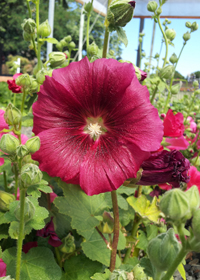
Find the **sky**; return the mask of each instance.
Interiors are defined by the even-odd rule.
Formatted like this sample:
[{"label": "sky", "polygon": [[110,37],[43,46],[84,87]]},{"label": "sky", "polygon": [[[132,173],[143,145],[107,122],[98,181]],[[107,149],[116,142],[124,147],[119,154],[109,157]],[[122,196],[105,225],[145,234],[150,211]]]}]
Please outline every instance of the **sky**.
[{"label": "sky", "polygon": [[[200,19],[169,19],[172,23],[167,27],[174,29],[176,32],[176,36],[173,42],[175,46],[169,46],[168,59],[174,52],[178,56],[183,45],[183,41],[182,37],[185,32],[190,31],[189,29],[185,27],[185,22],[188,21],[192,22],[196,21],[199,25],[199,29],[191,34],[191,39],[187,43],[180,58],[179,62],[176,69],[179,72],[185,77],[189,74],[196,71],[200,71]],[[139,31],[140,19],[138,18],[134,18],[124,27],[128,40],[128,45],[126,48],[123,44],[122,49],[123,47],[122,57],[124,60],[128,60],[136,64]],[[150,54],[151,43],[153,30],[153,19],[146,18],[144,22],[144,30],[145,36],[144,36],[142,49],[145,51],[147,58]],[[156,24],[156,28],[155,35],[153,51],[153,56],[157,53],[159,53],[161,44],[162,34],[159,28],[158,24]],[[161,56],[162,59],[165,55],[165,45],[163,45]],[[141,69],[144,69],[144,63],[148,60],[143,59]],[[160,68],[162,65],[163,61],[164,60],[160,59]],[[161,18],[161,24],[164,20],[164,18]]]}]

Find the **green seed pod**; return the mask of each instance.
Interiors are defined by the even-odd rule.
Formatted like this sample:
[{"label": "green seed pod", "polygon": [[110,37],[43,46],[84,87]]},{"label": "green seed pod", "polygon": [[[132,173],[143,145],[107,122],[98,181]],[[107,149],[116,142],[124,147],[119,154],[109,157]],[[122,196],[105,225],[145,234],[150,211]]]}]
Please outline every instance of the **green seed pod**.
[{"label": "green seed pod", "polygon": [[66,59],[66,57],[64,53],[60,52],[51,52],[49,55],[49,62],[51,67],[54,68],[60,66]]},{"label": "green seed pod", "polygon": [[173,64],[175,64],[178,60],[178,58],[175,53],[173,53],[170,58],[169,61]]},{"label": "green seed pod", "polygon": [[200,240],[200,209],[198,209],[194,212],[192,222],[192,227],[194,235],[199,242]]},{"label": "green seed pod", "polygon": [[147,10],[151,12],[155,12],[158,6],[157,2],[153,1],[150,1],[147,5]]},{"label": "green seed pod", "polygon": [[22,26],[23,30],[24,31],[29,34],[34,34],[36,29],[36,24],[34,20],[30,18],[28,19],[24,19],[24,20],[21,26]]},{"label": "green seed pod", "polygon": [[171,87],[171,94],[175,95],[179,93],[181,87],[181,83],[178,83],[176,84]]},{"label": "green seed pod", "polygon": [[199,87],[199,83],[196,79],[193,83],[193,87],[198,88]]},{"label": "green seed pod", "polygon": [[190,33],[191,32],[187,32],[183,34],[183,38],[185,42],[189,40],[191,36]]},{"label": "green seed pod", "polygon": [[59,248],[61,252],[69,254],[70,253],[74,252],[76,250],[76,246],[74,242],[74,237],[69,233],[66,237],[62,239],[62,243],[63,243]]},{"label": "green seed pod", "polygon": [[21,170],[21,174],[20,178],[21,184],[24,188],[28,188],[31,185],[38,184],[42,180],[42,176],[43,176],[41,171],[40,170],[38,166],[30,163],[30,164],[28,163],[23,166]]},{"label": "green seed pod", "polygon": [[[34,216],[35,212],[35,207],[31,201],[30,201],[28,197],[25,198],[24,213],[24,222],[26,223],[31,220]],[[14,212],[14,214],[17,220],[20,221],[20,203],[19,203],[16,208]]]},{"label": "green seed pod", "polygon": [[8,211],[9,209],[9,205],[11,202],[15,201],[15,199],[14,195],[11,194],[3,191],[0,191],[0,210],[4,212]]},{"label": "green seed pod", "polygon": [[5,134],[1,137],[0,142],[0,150],[5,153],[12,156],[16,154],[16,149],[20,144],[19,140],[15,137],[13,135],[7,134]]},{"label": "green seed pod", "polygon": [[31,85],[31,79],[29,75],[30,74],[23,74],[19,76],[18,76],[16,80],[15,81],[16,84],[25,88],[30,87]]},{"label": "green seed pod", "polygon": [[39,25],[38,32],[38,33],[42,38],[47,37],[51,34],[51,28],[49,24],[48,20],[45,21]]},{"label": "green seed pod", "polygon": [[157,15],[159,16],[162,12],[162,8],[160,7],[159,7],[156,12]]},{"label": "green seed pod", "polygon": [[154,267],[159,271],[167,271],[170,266],[173,262],[177,255],[179,251],[179,244],[177,239],[175,236],[174,231],[171,227],[167,232],[160,234],[149,242],[147,249],[147,253],[150,259],[153,266]]},{"label": "green seed pod", "polygon": [[181,190],[177,188],[178,189],[174,189],[170,190],[164,194],[160,201],[160,207],[161,211],[165,214],[165,216],[171,220],[176,224],[180,224],[184,218],[187,214],[191,214],[189,201],[187,197],[186,193]]},{"label": "green seed pod", "polygon": [[185,25],[187,28],[191,28],[192,25],[191,22],[187,21],[185,24]]},{"label": "green seed pod", "polygon": [[174,29],[167,29],[165,32],[167,38],[171,41],[173,41],[176,36],[176,33]]},{"label": "green seed pod", "polygon": [[192,212],[193,213],[199,208],[200,204],[200,200],[199,193],[198,189],[196,185],[193,186],[186,191],[186,194],[189,201],[190,209]]},{"label": "green seed pod", "polygon": [[21,158],[25,157],[29,152],[26,146],[24,145],[19,145],[16,149],[16,155]]},{"label": "green seed pod", "polygon": [[71,35],[67,35],[69,36],[64,37],[65,42],[69,43],[69,41],[70,43],[72,39]]},{"label": "green seed pod", "polygon": [[114,29],[115,29],[118,27],[123,27],[132,19],[135,6],[135,1],[123,0],[113,0],[108,8],[107,17],[109,24],[110,27]]},{"label": "green seed pod", "polygon": [[198,30],[198,26],[197,22],[193,22],[191,28],[191,32]]},{"label": "green seed pod", "polygon": [[19,124],[21,120],[21,113],[19,109],[18,109],[10,103],[9,103],[5,111],[4,118],[7,124],[13,126]]},{"label": "green seed pod", "polygon": [[168,79],[172,78],[172,77],[174,73],[174,66],[170,65],[168,65],[161,69],[159,74],[160,78]]},{"label": "green seed pod", "polygon": [[37,136],[34,137],[29,139],[28,139],[25,144],[29,152],[29,153],[33,154],[34,153],[40,149],[40,138]]},{"label": "green seed pod", "polygon": [[98,51],[98,47],[95,43],[94,41],[93,43],[88,46],[87,52],[92,58],[92,56],[97,55]]}]

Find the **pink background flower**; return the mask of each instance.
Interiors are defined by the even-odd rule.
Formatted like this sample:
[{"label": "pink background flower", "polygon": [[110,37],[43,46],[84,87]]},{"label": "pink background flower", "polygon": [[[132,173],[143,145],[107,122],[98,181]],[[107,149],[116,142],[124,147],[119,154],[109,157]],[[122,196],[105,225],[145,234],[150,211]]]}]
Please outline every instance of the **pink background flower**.
[{"label": "pink background flower", "polygon": [[185,128],[183,123],[184,119],[183,114],[179,112],[178,113],[174,115],[173,111],[170,109],[169,109],[163,122],[164,126],[164,136],[173,137],[179,137],[183,135],[184,131]]},{"label": "pink background flower", "polygon": [[0,259],[0,277],[6,276],[6,264],[2,261],[4,260]]},{"label": "pink background flower", "polygon": [[198,188],[200,193],[200,173],[197,169],[196,167],[192,166],[191,165],[189,172],[190,180],[187,184],[187,189],[188,189],[194,185],[196,185]]}]

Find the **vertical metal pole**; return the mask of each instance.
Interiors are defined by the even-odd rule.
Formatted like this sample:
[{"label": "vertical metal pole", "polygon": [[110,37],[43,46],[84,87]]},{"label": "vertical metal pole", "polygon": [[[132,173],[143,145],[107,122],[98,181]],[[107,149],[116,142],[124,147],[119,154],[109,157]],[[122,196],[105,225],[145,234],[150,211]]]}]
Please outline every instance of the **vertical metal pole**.
[{"label": "vertical metal pole", "polygon": [[84,12],[83,14],[84,9],[84,5],[82,5],[80,20],[79,36],[79,48],[78,52],[79,52],[78,56],[78,60],[79,62],[82,58],[82,53],[83,41],[83,37],[84,21]]},{"label": "vertical metal pole", "polygon": [[[140,19],[139,33],[142,33],[144,29],[144,18],[140,18]],[[139,67],[140,58],[139,43],[138,43],[137,58],[136,66]],[[141,47],[142,49],[142,44]]]},{"label": "vertical metal pole", "polygon": [[[52,39],[53,35],[54,21],[54,14],[55,4],[55,0],[49,0],[49,5],[48,20],[51,27],[51,33],[49,37],[51,37]],[[52,52],[53,47],[52,43],[47,42],[47,61],[48,59],[49,54]]]}]

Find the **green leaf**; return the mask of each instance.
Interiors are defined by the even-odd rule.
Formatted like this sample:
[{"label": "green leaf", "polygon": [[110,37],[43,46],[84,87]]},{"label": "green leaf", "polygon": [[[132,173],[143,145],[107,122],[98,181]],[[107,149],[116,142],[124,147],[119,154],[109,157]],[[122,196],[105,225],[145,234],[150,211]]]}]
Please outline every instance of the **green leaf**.
[{"label": "green leaf", "polygon": [[100,273],[95,273],[91,278],[91,279],[96,280],[109,280],[111,275],[111,273],[109,269],[105,269],[105,273],[104,274]]},{"label": "green leaf", "polygon": [[158,229],[156,225],[150,224],[146,226],[147,238],[149,241],[157,236],[158,232]]},{"label": "green leaf", "polygon": [[102,270],[102,266],[100,263],[92,261],[83,255],[77,255],[79,256],[75,256],[65,261],[64,266],[65,274],[65,278],[62,279],[65,280],[89,280],[92,278],[90,278],[94,273]]},{"label": "green leaf", "polygon": [[124,44],[126,48],[128,44],[128,40],[126,34],[126,33],[123,29],[122,27],[117,27],[116,29],[119,40],[123,41],[121,42],[124,43]]},{"label": "green leaf", "polygon": [[[111,253],[110,249],[108,249],[105,243],[102,238],[96,230],[95,230],[90,238],[90,239],[87,240],[81,243],[82,249],[86,256],[90,259],[94,261],[97,261],[107,266],[111,265],[110,264],[110,257]],[[122,263],[117,255],[116,263],[116,267],[120,267],[118,266]],[[105,237],[107,237],[106,234]]]},{"label": "green leaf", "polygon": [[8,232],[9,228],[9,224],[1,224],[0,229],[0,240],[5,238],[6,239],[7,239],[9,235]]},{"label": "green leaf", "polygon": [[64,191],[64,197],[55,197],[54,203],[58,208],[60,213],[70,216],[72,220],[71,224],[72,228],[77,230],[79,234],[80,234],[89,240],[95,229],[95,227],[99,225],[99,220],[94,217],[102,214],[106,210],[112,207],[109,193],[104,193],[97,195],[92,196],[88,196],[83,192],[79,186],[65,183],[60,180],[60,184]]},{"label": "green leaf", "polygon": [[53,44],[57,44],[59,42],[54,38],[46,38],[41,40],[46,41]]},{"label": "green leaf", "polygon": [[139,235],[138,239],[139,241],[136,246],[136,248],[138,248],[142,250],[146,251],[146,249],[148,245],[148,240],[145,233],[141,230],[138,231]]},{"label": "green leaf", "polygon": [[[61,276],[61,270],[54,258],[54,256],[51,250],[47,248],[43,247],[36,247],[31,249],[30,249],[28,253],[26,254],[25,255],[22,251],[21,273],[21,275],[20,280],[33,280],[37,279],[54,280],[60,280]],[[11,248],[3,252],[3,260],[7,265],[6,269],[8,274],[15,278],[16,262],[16,248]]]},{"label": "green leaf", "polygon": [[6,218],[5,217],[5,213],[1,212],[0,213],[0,225],[8,222]]},{"label": "green leaf", "polygon": [[133,208],[129,205],[128,206],[128,210],[119,209],[119,217],[121,225],[124,227],[129,224],[131,220],[133,220],[135,216],[135,212]]},{"label": "green leaf", "polygon": [[184,267],[182,263],[180,263],[177,268],[181,276],[184,280],[186,280],[186,273]]},{"label": "green leaf", "polygon": [[157,199],[155,196],[153,199],[151,205],[149,200],[147,200],[146,196],[142,195],[141,196],[137,198],[133,196],[127,198],[128,203],[129,203],[134,210],[143,218],[147,218],[151,221],[156,222],[154,223],[158,222],[158,219],[161,212],[156,204],[157,203]]},{"label": "green leaf", "polygon": [[120,194],[126,194],[127,196],[131,196],[130,195],[135,193],[135,188],[132,188],[126,187],[122,185],[121,187],[117,189],[117,193]]},{"label": "green leaf", "polygon": [[119,233],[119,237],[117,249],[120,250],[121,250],[125,249],[126,245],[126,238],[120,230]]},{"label": "green leaf", "polygon": [[42,181],[40,183],[35,185],[31,185],[27,190],[27,194],[32,196],[36,198],[41,197],[41,193],[40,191],[44,192],[45,193],[51,193],[53,192],[51,188],[51,187],[48,186],[48,182],[44,180],[40,180]]},{"label": "green leaf", "polygon": [[154,273],[152,265],[149,258],[144,258],[146,257],[142,258],[140,262],[140,266],[144,268],[144,272],[150,277],[153,277],[154,275]]}]

